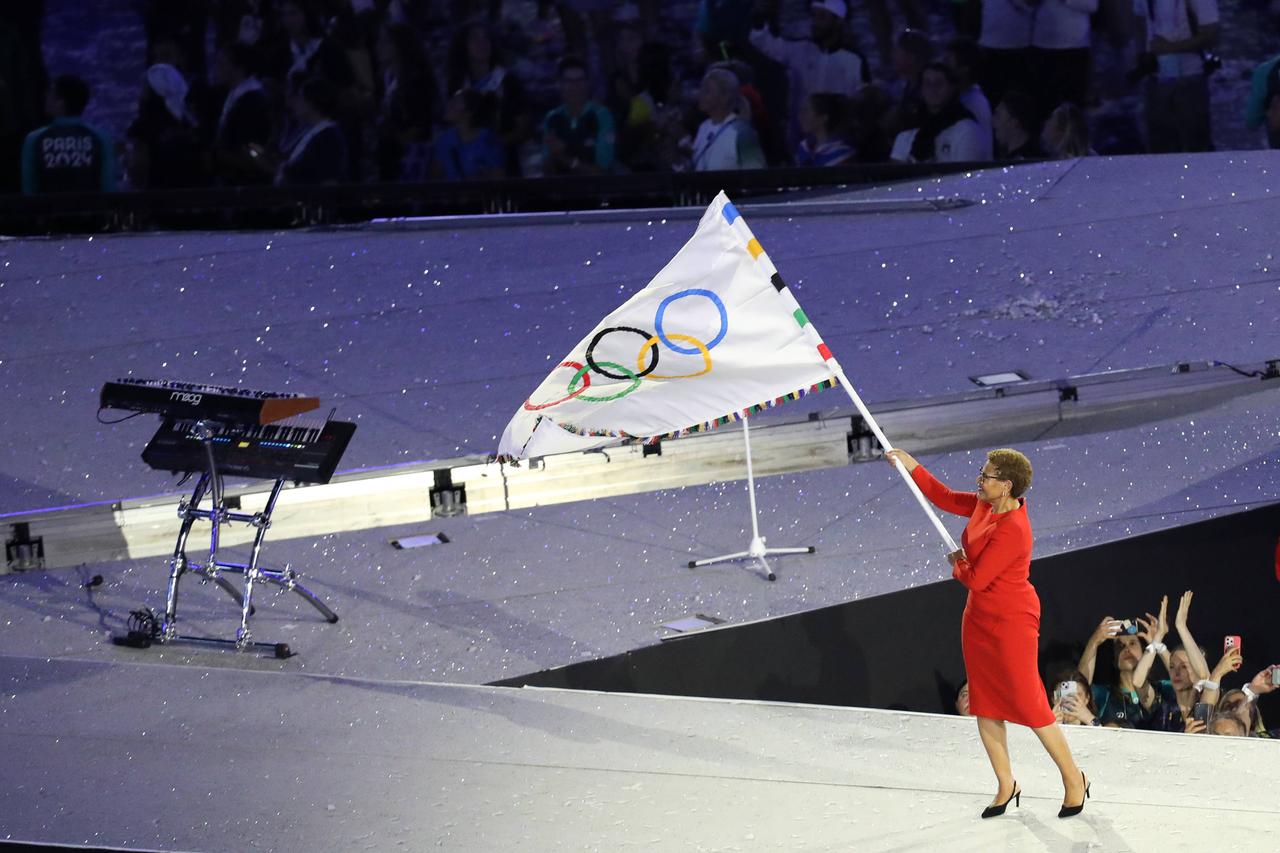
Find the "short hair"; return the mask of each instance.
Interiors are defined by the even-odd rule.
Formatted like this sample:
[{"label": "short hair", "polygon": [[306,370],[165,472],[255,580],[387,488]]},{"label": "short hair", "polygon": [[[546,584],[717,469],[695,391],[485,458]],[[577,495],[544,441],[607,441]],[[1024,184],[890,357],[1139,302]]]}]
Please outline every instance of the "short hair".
[{"label": "short hair", "polygon": [[1033,471],[1031,464],[1025,455],[1018,451],[1010,448],[1002,448],[989,451],[986,458],[996,469],[999,479],[1010,481],[1012,485],[1010,495],[1015,498],[1021,497],[1029,487],[1032,481]]},{"label": "short hair", "polygon": [[557,78],[562,77],[566,71],[573,69],[580,69],[585,75],[589,76],[588,66],[585,61],[578,57],[570,55],[561,58],[557,64]]},{"label": "short hair", "polygon": [[981,67],[981,50],[975,40],[964,35],[953,39],[946,44],[945,51],[953,56],[957,64],[971,71],[975,71]]},{"label": "short hair", "polygon": [[51,85],[55,96],[62,101],[68,115],[77,116],[82,114],[90,99],[90,90],[88,84],[80,77],[68,74],[64,74],[55,78]]},{"label": "short hair", "polygon": [[719,66],[713,66],[703,77],[704,81],[713,81],[721,91],[727,94],[737,94],[740,90],[741,84],[739,79],[734,72],[725,67]]},{"label": "short hair", "polygon": [[338,105],[338,93],[334,86],[324,78],[313,77],[306,80],[300,88],[299,94],[314,110],[327,118],[331,118],[335,115]]},{"label": "short hair", "polygon": [[1027,131],[1032,131],[1038,125],[1038,114],[1036,102],[1032,96],[1020,90],[1010,90],[1005,93],[996,107],[1003,106],[1007,113]]},{"label": "short hair", "polygon": [[808,97],[810,107],[814,113],[825,118],[829,130],[838,132],[848,119],[850,111],[850,102],[848,97],[842,94],[834,92],[813,92]]}]

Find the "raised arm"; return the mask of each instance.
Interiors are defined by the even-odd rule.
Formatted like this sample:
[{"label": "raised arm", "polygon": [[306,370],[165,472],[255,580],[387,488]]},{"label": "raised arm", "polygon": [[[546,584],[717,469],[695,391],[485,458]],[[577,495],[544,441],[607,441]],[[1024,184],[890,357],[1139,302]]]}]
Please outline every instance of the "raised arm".
[{"label": "raised arm", "polygon": [[1226,675],[1239,670],[1242,665],[1242,657],[1238,648],[1230,648],[1225,651],[1218,663],[1208,677],[1208,683],[1204,685],[1199,701],[1208,703],[1215,706],[1221,694],[1221,684]]},{"label": "raised arm", "polygon": [[1185,591],[1181,597],[1175,620],[1175,626],[1188,657],[1194,676],[1197,681],[1209,678],[1210,671],[1206,658],[1195,641],[1188,627],[1188,617],[1193,595],[1193,591]]},{"label": "raised arm", "polygon": [[1142,629],[1137,636],[1146,641],[1144,653],[1135,668],[1133,676],[1135,690],[1143,693],[1152,666],[1158,653],[1166,653],[1163,641],[1168,629],[1167,620],[1167,596],[1163,596],[1158,617],[1148,613],[1146,619],[1138,618],[1137,620]]},{"label": "raised arm", "polygon": [[1120,623],[1111,616],[1105,616],[1099,624],[1087,642],[1077,667],[1078,671],[1092,684],[1096,665],[1096,655],[1101,644],[1114,638],[1119,631]]},{"label": "raised arm", "polygon": [[950,489],[935,478],[909,454],[901,450],[892,450],[885,453],[886,460],[890,462],[896,461],[902,465],[928,500],[942,510],[967,517],[972,515],[978,503],[976,494],[972,492],[958,492]]}]

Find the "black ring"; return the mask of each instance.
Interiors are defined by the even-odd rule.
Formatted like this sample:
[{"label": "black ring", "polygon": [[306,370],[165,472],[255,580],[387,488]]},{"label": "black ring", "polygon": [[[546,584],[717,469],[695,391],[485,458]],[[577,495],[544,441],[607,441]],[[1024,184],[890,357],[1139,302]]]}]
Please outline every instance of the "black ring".
[{"label": "black ring", "polygon": [[608,378],[627,380],[645,376],[654,371],[659,363],[659,350],[656,342],[651,345],[652,363],[646,369],[631,376],[612,373],[600,367],[593,357],[594,349],[603,337],[609,333],[617,331],[624,331],[639,334],[647,341],[655,336],[651,333],[637,328],[636,327],[609,327],[601,330],[594,336],[587,348],[585,358],[586,363],[593,372]]}]

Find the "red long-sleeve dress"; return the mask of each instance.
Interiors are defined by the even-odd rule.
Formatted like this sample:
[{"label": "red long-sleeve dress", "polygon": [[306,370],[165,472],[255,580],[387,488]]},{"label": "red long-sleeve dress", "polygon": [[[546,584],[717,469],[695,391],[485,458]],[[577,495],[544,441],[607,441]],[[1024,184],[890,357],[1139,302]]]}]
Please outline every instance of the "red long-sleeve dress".
[{"label": "red long-sleeve dress", "polygon": [[969,518],[960,542],[967,558],[956,563],[952,575],[970,590],[962,621],[962,649],[969,681],[970,711],[976,716],[998,719],[1038,728],[1056,722],[1038,671],[1040,600],[1028,578],[1033,540],[1024,497],[1015,510],[997,514],[973,492],[954,492],[931,475],[923,466],[917,466],[911,476],[923,493],[939,509]]}]

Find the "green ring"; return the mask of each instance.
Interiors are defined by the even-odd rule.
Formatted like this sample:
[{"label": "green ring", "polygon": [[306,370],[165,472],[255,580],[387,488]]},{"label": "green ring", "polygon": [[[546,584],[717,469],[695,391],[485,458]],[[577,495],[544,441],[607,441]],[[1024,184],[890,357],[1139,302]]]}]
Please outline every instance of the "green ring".
[{"label": "green ring", "polygon": [[[632,384],[621,392],[607,396],[590,396],[583,394],[578,394],[575,399],[591,402],[604,402],[614,400],[626,396],[638,388],[641,384],[642,380],[635,372],[620,364],[609,362],[598,362],[596,366],[614,369],[622,373],[630,379]],[[588,365],[578,370],[568,384],[567,389],[570,393],[574,393],[576,385],[592,367]]]}]

